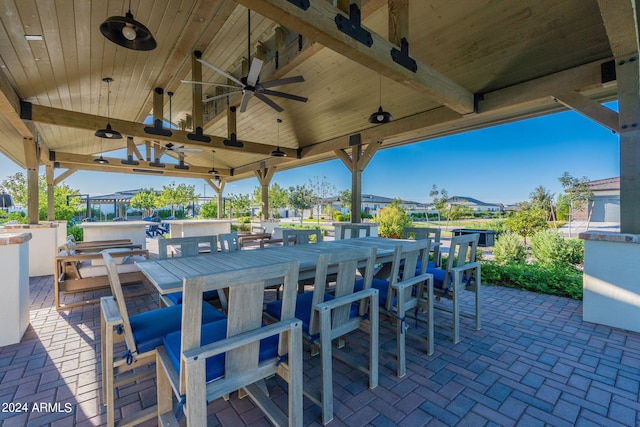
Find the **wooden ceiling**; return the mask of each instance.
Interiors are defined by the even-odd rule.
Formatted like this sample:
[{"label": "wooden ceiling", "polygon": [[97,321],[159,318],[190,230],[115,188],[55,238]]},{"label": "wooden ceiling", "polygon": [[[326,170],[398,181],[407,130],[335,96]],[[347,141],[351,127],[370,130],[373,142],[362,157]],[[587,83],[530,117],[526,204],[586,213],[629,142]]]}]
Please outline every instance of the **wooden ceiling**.
[{"label": "wooden ceiling", "polygon": [[[133,168],[120,163],[127,152],[105,155],[113,160],[106,166],[94,164],[92,156],[127,147],[127,140],[99,140],[93,132],[105,126],[108,106],[113,127],[132,139],[130,154],[144,166],[156,157],[170,165],[161,171],[165,175],[205,177],[214,159],[224,181],[248,178],[260,167],[292,168],[341,156],[352,135],[359,134],[363,145],[378,142],[385,148],[557,111],[575,103],[555,101],[567,92],[588,103],[616,98],[616,80],[602,76],[614,57],[602,13],[612,16],[633,14],[633,0],[529,0],[525,2],[509,0],[361,0],[362,25],[372,33],[373,45],[368,47],[336,29],[335,15],[348,16],[348,1],[310,0],[310,8],[303,10],[287,0],[131,0],[133,17],[148,27],[157,40],[157,49],[146,52],[130,50],[108,41],[99,31],[100,24],[109,16],[126,14],[128,0],[0,0],[0,151],[25,168],[26,162],[22,138],[31,134],[38,139],[42,151],[45,164],[54,160],[61,169],[121,171]],[[259,81],[302,75],[306,81],[273,89],[309,98],[307,104],[271,96],[285,111],[280,113],[253,97],[246,111],[235,113],[237,138],[245,143],[243,149],[223,145],[234,122],[227,105],[239,106],[240,95],[194,107],[194,85],[180,82],[192,79],[193,51],[201,51],[203,59],[240,79],[248,70],[248,5],[251,9],[250,54],[266,60]],[[177,128],[169,138],[146,133],[142,121],[154,111],[154,88],[163,88],[165,95],[155,105]],[[391,60],[391,40],[403,35],[408,41],[408,54],[419,66],[415,73]],[[172,168],[179,156],[171,152],[146,150],[169,143],[203,151],[185,153],[186,170]],[[370,125],[366,119],[381,103],[394,116],[393,123]],[[202,110],[203,133],[211,137],[211,143],[189,140]],[[202,81],[227,83],[227,79],[207,67],[202,67]],[[277,159],[269,155],[275,146],[283,147],[290,156]],[[213,86],[204,86],[197,100],[218,94]],[[27,41],[24,35],[43,35],[43,41]],[[105,77],[112,77],[109,107]],[[29,102],[30,112],[19,101]]]}]

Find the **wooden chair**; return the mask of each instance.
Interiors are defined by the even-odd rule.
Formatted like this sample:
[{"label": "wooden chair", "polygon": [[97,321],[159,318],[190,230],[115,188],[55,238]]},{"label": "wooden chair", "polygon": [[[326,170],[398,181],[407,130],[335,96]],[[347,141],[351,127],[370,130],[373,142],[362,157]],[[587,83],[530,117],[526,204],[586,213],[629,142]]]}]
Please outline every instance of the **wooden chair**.
[{"label": "wooden chair", "polygon": [[[182,306],[178,305],[142,313],[129,317],[119,277],[114,259],[105,250],[102,254],[113,296],[101,297],[101,335],[103,394],[103,403],[107,408],[107,423],[110,427],[115,425],[115,389],[122,385],[129,384],[145,377],[155,375],[155,369],[147,364],[155,362],[155,353],[164,336],[171,332],[180,330],[182,319]],[[196,317],[204,323],[225,319],[224,314],[203,301]],[[134,425],[157,416],[157,405],[136,413],[133,419],[121,420],[120,424]],[[126,347],[125,357],[115,356],[114,346],[124,340]]]},{"label": "wooden chair", "polygon": [[[158,258],[164,259],[169,257],[169,246],[175,251],[171,255],[177,254],[180,256],[198,256],[201,252],[200,243],[208,244],[209,248],[208,251],[213,254],[217,253],[217,237],[213,235],[201,236],[179,237],[174,238],[158,239]],[[170,306],[182,303],[183,293],[180,291],[164,295],[160,295],[161,306]],[[208,301],[217,298],[218,294],[215,290],[204,295],[204,299]]]},{"label": "wooden chair", "polygon": [[[340,239],[351,238],[366,237],[370,237],[371,228],[369,225],[361,224],[347,224],[345,225],[341,225],[340,235]],[[346,232],[349,231],[349,237],[346,237]]]},{"label": "wooden chair", "polygon": [[[249,396],[266,414],[269,420],[276,425],[302,426],[302,382],[303,384],[301,321],[294,317],[299,262],[291,262],[272,265],[185,279],[183,288],[184,296],[183,326],[181,332],[168,334],[157,353],[159,425],[178,425],[172,406],[172,397],[175,392],[187,418],[187,426],[206,426],[207,403],[237,390]],[[211,290],[219,291],[228,286],[229,300],[228,319],[204,325],[197,321],[204,292]],[[264,286],[271,282],[284,282],[282,321],[263,327],[262,318]],[[288,414],[284,414],[268,396],[262,379],[276,374],[280,376],[288,383]]]},{"label": "wooden chair", "polygon": [[433,254],[433,266],[437,267],[441,267],[441,253],[440,249],[441,239],[441,229],[433,227],[405,227],[403,231],[403,238],[406,239],[412,238],[416,240],[425,239],[432,239],[431,251]]},{"label": "wooden chair", "polygon": [[[439,299],[443,297],[452,300],[451,308],[439,304],[434,307],[452,313],[453,317],[452,338],[455,345],[460,341],[459,333],[460,316],[471,318],[475,320],[477,330],[481,329],[481,318],[480,314],[481,308],[480,300],[481,280],[481,270],[480,263],[476,261],[476,252],[479,238],[479,234],[473,234],[453,236],[445,268],[428,268],[427,272],[434,275],[434,292]],[[462,313],[459,306],[460,295],[463,290],[475,292],[475,314]]]},{"label": "wooden chair", "polygon": [[220,252],[227,252],[240,251],[241,247],[239,237],[237,233],[234,232],[230,233],[226,233],[218,234],[218,239],[220,246]]},{"label": "wooden chair", "polygon": [[[381,351],[382,355],[396,363],[397,367],[397,377],[402,378],[406,373],[406,336],[409,330],[407,316],[411,314],[414,320],[422,320],[426,325],[427,339],[427,355],[434,353],[433,290],[433,275],[425,273],[431,241],[427,239],[413,242],[403,242],[396,245],[387,280],[374,278],[372,282],[372,287],[379,290],[380,294],[379,302],[381,314],[386,314],[385,318],[390,320],[395,324],[396,336],[396,352]],[[417,330],[412,335],[424,342],[424,336]],[[427,319],[418,319],[418,315],[426,313]],[[362,288],[361,281],[357,281],[356,288]],[[420,264],[421,268],[415,268]]]},{"label": "wooden chair", "polygon": [[322,241],[322,234],[320,229],[282,229],[282,238],[283,246],[295,245],[300,244],[307,244],[312,241],[311,237],[315,235],[315,242],[319,242]]},{"label": "wooden chair", "polygon": [[[320,346],[322,378],[320,390],[315,390],[305,385],[304,394],[322,408],[322,423],[326,424],[333,419],[332,355],[353,366],[369,375],[369,389],[375,388],[378,384],[378,291],[370,288],[375,267],[376,253],[375,248],[367,249],[364,248],[319,255],[316,271],[314,290],[298,295],[295,310],[295,317],[302,320],[303,337],[315,347]],[[351,356],[337,349],[332,350],[332,342],[356,330],[362,330],[370,335],[368,353],[369,362],[367,367]],[[266,305],[266,313],[268,317],[278,320],[282,317],[284,305],[282,301],[274,301]],[[329,270],[337,274],[333,294],[325,293]],[[355,291],[355,280],[358,273],[358,267],[364,267],[365,275],[360,291]],[[317,353],[317,347],[312,353]]]}]

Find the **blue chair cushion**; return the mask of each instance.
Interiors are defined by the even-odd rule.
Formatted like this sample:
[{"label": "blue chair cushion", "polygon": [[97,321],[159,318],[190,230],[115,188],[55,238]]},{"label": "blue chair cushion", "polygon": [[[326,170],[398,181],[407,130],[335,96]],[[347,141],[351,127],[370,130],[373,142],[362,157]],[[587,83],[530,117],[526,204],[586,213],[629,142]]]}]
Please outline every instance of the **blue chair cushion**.
[{"label": "blue chair cushion", "polygon": [[[161,345],[164,337],[167,334],[181,329],[182,313],[182,305],[175,306],[158,309],[138,314],[130,317],[130,322],[137,350],[139,354],[152,350]],[[203,302],[202,309],[202,323],[208,323],[226,318],[224,314],[207,303]]]},{"label": "blue chair cushion", "polygon": [[[303,322],[302,328],[304,332],[308,333],[309,331],[310,321],[312,310],[313,291],[306,292],[297,296],[296,302],[295,317]],[[282,300],[278,300],[267,304],[265,312],[275,318],[280,319],[282,308]],[[358,313],[358,308],[357,304],[353,304],[350,311],[350,317],[355,317]],[[334,296],[330,294],[325,294],[323,300],[328,301],[333,300]]]},{"label": "blue chair cushion", "polygon": [[[389,282],[385,280],[374,278],[372,281],[372,288],[379,289],[379,306],[385,308],[388,294]],[[362,290],[364,281],[363,279],[358,279],[355,283],[355,290],[358,291]]]},{"label": "blue chair cushion", "polygon": [[[227,329],[227,320],[225,319],[202,325],[201,334],[201,345],[205,345],[226,339]],[[180,356],[181,334],[180,330],[164,336],[164,344],[170,359],[175,369],[179,371],[180,367]],[[211,357],[206,360],[206,383],[220,378],[224,376],[225,353]],[[274,335],[260,341],[259,356],[259,361],[263,361],[269,359],[277,357],[278,343],[278,335]]]},{"label": "blue chair cushion", "polygon": [[[175,305],[182,304],[182,301],[183,295],[181,291],[172,293],[164,295],[166,298],[172,301]],[[203,297],[204,300],[209,300],[218,298],[218,295],[217,290],[211,290],[213,291],[208,291],[204,292]]]},{"label": "blue chair cushion", "polygon": [[451,277],[450,277],[448,286],[445,287],[444,284],[445,270],[437,268],[433,268],[429,267],[426,272],[432,274],[434,279],[434,288],[443,289],[448,288],[451,284]]}]

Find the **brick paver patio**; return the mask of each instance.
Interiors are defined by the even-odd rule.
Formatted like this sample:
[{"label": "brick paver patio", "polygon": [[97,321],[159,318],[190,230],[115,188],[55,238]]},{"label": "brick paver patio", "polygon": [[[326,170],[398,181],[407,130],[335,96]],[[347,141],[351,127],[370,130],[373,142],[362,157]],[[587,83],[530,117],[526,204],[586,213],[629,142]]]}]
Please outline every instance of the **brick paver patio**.
[{"label": "brick paver patio", "polygon": [[[372,425],[377,426],[458,425],[589,426],[638,425],[640,421],[640,334],[583,322],[581,302],[499,287],[483,286],[483,329],[475,332],[471,321],[463,319],[462,342],[453,346],[446,333],[436,333],[436,352],[430,358],[418,349],[409,349],[407,377],[398,380],[393,365],[382,363],[380,369],[380,386],[369,391],[365,375],[338,362],[334,362],[335,418],[331,425]],[[52,276],[31,278],[31,324],[20,344],[0,348],[0,422],[1,426],[84,426],[103,425],[106,421],[101,396],[99,309],[96,305],[58,312],[53,307]],[[268,425],[266,419],[250,400],[233,395],[229,402],[219,399],[209,405],[210,425]],[[155,383],[149,380],[119,390],[120,401],[116,417],[155,404]],[[157,293],[129,300],[132,313],[157,307]],[[319,425],[319,409],[305,399],[305,425]],[[267,381],[273,396],[280,405],[286,405],[286,397],[278,379]],[[319,370],[319,360],[310,357],[305,354],[305,374],[311,382]],[[381,342],[389,339],[393,333],[382,328]],[[436,321],[447,322],[447,314],[436,314]]]}]

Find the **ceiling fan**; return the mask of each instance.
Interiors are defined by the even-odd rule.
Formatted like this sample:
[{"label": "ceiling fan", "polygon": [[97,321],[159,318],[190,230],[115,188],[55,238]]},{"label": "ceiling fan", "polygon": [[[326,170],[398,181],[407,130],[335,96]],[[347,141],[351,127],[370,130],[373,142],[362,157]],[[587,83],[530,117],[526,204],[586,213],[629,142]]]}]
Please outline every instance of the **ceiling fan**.
[{"label": "ceiling fan", "polygon": [[187,153],[198,153],[202,152],[202,148],[190,148],[182,146],[177,146],[170,142],[164,145],[167,151],[169,151],[174,152],[180,156],[184,156],[186,152]]},{"label": "ceiling fan", "polygon": [[[308,98],[270,89],[270,88],[294,83],[304,82],[303,76],[296,76],[268,81],[264,82],[260,82],[259,77],[264,62],[258,58],[254,57],[251,62],[250,68],[247,76],[238,79],[226,72],[204,60],[198,58],[197,61],[206,66],[230,80],[234,84],[223,84],[183,80],[182,83],[189,83],[225,87],[229,89],[227,93],[207,98],[202,101],[207,102],[217,99],[224,98],[236,93],[242,93],[242,99],[239,112],[245,112],[250,99],[254,96],[278,112],[285,111],[277,103],[266,96],[268,95],[288,99],[301,102],[307,102]],[[248,10],[248,57],[250,57],[250,50],[251,46],[250,39],[251,30],[250,19],[251,10]]]}]

